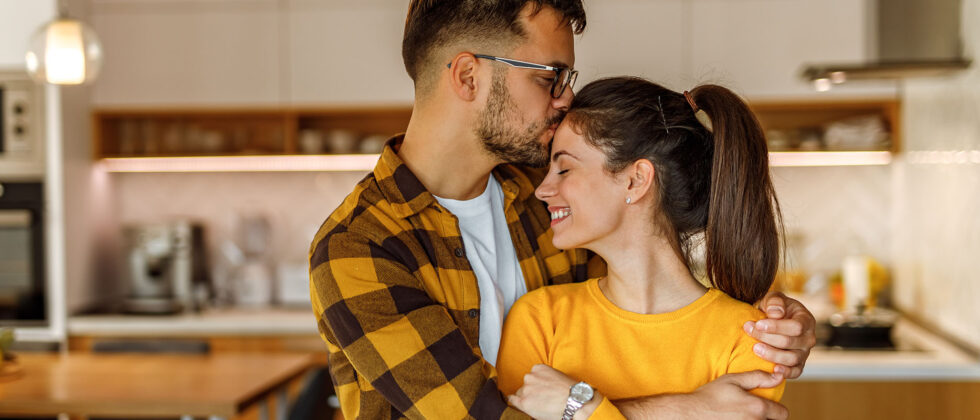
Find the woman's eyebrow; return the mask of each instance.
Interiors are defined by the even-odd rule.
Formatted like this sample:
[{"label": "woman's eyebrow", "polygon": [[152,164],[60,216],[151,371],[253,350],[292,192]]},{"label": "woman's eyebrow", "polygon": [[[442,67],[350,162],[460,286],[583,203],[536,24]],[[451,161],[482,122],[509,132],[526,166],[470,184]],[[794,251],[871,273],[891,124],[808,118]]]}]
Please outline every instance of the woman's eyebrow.
[{"label": "woman's eyebrow", "polygon": [[560,156],[567,156],[572,158],[578,160],[575,156],[568,152],[563,150],[559,150],[561,151],[554,152],[552,156],[552,162],[556,162]]}]

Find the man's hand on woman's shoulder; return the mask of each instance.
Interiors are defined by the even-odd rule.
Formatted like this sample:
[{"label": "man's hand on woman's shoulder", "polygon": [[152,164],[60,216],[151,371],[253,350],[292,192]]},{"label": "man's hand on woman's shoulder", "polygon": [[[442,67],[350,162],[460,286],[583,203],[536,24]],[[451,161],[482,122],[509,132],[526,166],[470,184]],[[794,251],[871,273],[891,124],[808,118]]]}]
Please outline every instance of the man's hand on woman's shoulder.
[{"label": "man's hand on woman's shoulder", "polygon": [[800,377],[811,349],[816,345],[815,330],[815,318],[801,303],[778,292],[770,292],[755,305],[766,314],[768,318],[754,322],[747,322],[744,326],[745,332],[761,342],[755,345],[754,352],[761,357],[776,364],[775,372],[781,374],[787,379],[794,379]]}]

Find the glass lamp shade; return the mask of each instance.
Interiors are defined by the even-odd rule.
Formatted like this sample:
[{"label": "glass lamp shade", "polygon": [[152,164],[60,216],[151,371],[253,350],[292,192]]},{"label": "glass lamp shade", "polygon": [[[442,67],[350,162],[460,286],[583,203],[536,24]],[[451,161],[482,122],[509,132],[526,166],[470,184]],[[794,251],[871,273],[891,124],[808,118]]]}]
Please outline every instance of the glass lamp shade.
[{"label": "glass lamp shade", "polygon": [[38,29],[32,38],[25,58],[28,73],[38,82],[62,85],[74,85],[90,83],[97,77],[102,65],[102,45],[93,29],[82,21],[66,18],[60,18],[50,22]]}]

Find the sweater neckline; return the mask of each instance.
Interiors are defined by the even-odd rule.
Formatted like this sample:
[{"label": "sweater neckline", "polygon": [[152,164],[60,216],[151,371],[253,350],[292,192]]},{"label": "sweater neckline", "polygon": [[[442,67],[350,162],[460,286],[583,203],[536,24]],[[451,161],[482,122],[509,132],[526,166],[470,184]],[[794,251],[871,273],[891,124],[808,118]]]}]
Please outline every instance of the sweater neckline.
[{"label": "sweater neckline", "polygon": [[591,298],[597,302],[601,308],[612,316],[634,322],[651,323],[659,323],[676,321],[687,317],[701,310],[713,302],[724,293],[715,288],[710,288],[701,296],[691,303],[674,311],[656,314],[644,314],[629,311],[619,307],[615,304],[603,293],[598,284],[598,278],[587,281],[586,285]]}]

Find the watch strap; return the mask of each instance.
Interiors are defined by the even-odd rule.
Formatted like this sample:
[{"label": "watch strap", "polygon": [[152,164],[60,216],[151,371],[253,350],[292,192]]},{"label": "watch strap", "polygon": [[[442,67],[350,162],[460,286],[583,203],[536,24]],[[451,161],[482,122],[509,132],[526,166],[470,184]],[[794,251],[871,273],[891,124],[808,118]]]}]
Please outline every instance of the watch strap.
[{"label": "watch strap", "polygon": [[563,413],[562,420],[572,420],[575,414],[584,404],[574,400],[570,395],[567,401],[565,409]]}]

